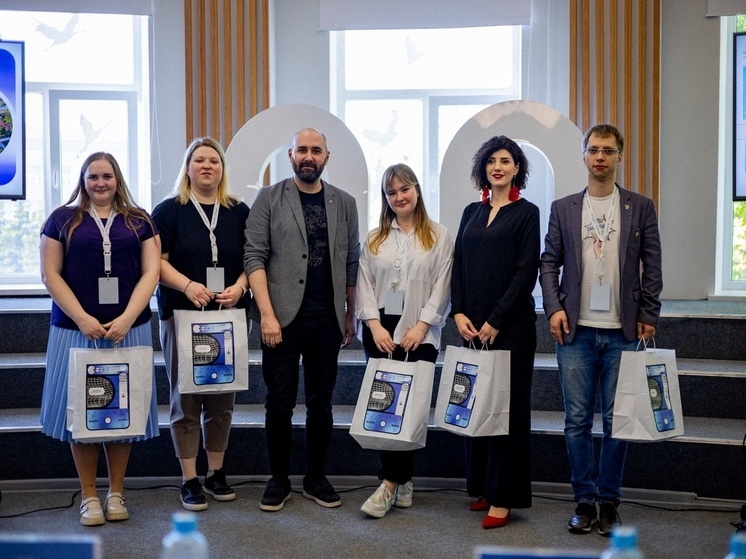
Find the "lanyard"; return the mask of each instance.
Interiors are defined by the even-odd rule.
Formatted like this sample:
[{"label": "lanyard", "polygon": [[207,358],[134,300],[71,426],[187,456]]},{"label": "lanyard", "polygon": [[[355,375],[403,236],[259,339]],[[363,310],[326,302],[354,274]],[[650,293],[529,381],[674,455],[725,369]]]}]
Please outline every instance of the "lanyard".
[{"label": "lanyard", "polygon": [[212,255],[212,260],[214,267],[217,266],[218,258],[218,250],[214,231],[217,225],[220,205],[216,200],[213,207],[213,212],[211,221],[209,223],[205,213],[201,206],[193,194],[190,193],[190,199],[197,211],[206,227],[208,228]]},{"label": "lanyard", "polygon": [[597,274],[598,272],[599,283],[602,283],[605,269],[605,253],[607,234],[610,231],[614,221],[615,211],[618,196],[615,188],[607,214],[607,219],[602,230],[598,220],[593,210],[590,200],[590,196],[586,192],[585,199],[587,208],[591,217],[591,224],[596,234],[600,248],[600,254],[596,264]]},{"label": "lanyard", "polygon": [[414,236],[414,228],[406,236],[403,242],[401,242],[399,237],[403,230],[401,230],[398,228],[393,228],[395,241],[396,242],[397,250],[393,263],[395,274],[392,278],[392,289],[395,289],[399,282],[402,263],[404,259],[404,254],[409,244],[412,240]]},{"label": "lanyard", "polygon": [[117,212],[112,208],[108,217],[105,227],[97,212],[91,206],[88,211],[94,220],[101,234],[103,239],[104,271],[107,276],[109,276],[111,272],[111,243],[109,233],[114,221]]}]

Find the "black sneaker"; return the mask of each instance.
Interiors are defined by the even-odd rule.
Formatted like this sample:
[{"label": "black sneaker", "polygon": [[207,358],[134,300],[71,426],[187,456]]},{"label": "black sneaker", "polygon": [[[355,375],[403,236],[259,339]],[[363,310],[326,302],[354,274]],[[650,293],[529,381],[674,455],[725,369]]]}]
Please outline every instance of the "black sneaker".
[{"label": "black sneaker", "polygon": [[271,512],[280,511],[283,507],[285,502],[290,499],[291,485],[289,479],[280,479],[272,477],[267,483],[264,494],[261,500],[260,509],[264,511]]},{"label": "black sneaker", "polygon": [[588,533],[591,531],[592,527],[597,521],[597,513],[595,505],[587,502],[579,502],[575,510],[575,513],[568,522],[568,529],[571,533],[582,534]]},{"label": "black sneaker", "polygon": [[334,508],[341,506],[341,499],[332,486],[328,481],[325,476],[315,477],[310,477],[306,476],[303,483],[304,487],[303,492],[303,496],[314,501],[321,506],[328,508]]},{"label": "black sneaker", "polygon": [[181,502],[184,509],[191,511],[202,511],[208,509],[208,504],[199,479],[195,477],[183,484],[181,490]]},{"label": "black sneaker", "polygon": [[602,502],[600,506],[598,533],[604,537],[608,537],[612,534],[613,530],[622,525],[616,506],[611,502]]},{"label": "black sneaker", "polygon": [[222,468],[218,470],[215,470],[212,476],[205,478],[204,488],[204,492],[210,495],[217,501],[230,501],[235,500],[236,496],[235,492],[227,483],[225,474]]}]

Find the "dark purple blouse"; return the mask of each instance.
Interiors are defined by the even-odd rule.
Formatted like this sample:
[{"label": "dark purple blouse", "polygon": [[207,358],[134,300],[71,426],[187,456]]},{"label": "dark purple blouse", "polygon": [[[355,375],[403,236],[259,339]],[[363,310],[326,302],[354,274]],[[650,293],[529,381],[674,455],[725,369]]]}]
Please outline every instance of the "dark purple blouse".
[{"label": "dark purple blouse", "polygon": [[[97,318],[103,325],[122,314],[142,274],[141,257],[141,243],[155,236],[157,232],[154,225],[136,219],[136,233],[126,225],[122,215],[117,213],[110,231],[110,237],[112,245],[111,276],[119,279],[119,304],[98,304],[98,278],[105,276],[101,233],[92,217],[85,212],[83,222],[75,229],[68,247],[64,229],[65,225],[74,213],[75,208],[61,207],[53,211],[43,228],[42,234],[63,244],[64,254],[62,276],[86,312]],[[78,329],[77,325],[52,301],[51,325],[69,329]],[[137,318],[133,327],[147,323],[153,314],[148,304]],[[107,219],[102,219],[105,226]]]}]

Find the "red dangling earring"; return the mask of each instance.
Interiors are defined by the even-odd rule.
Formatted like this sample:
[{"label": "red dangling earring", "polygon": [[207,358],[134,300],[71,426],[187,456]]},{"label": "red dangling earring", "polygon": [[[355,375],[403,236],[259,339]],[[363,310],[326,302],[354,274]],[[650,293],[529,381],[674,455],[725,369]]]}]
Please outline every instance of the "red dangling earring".
[{"label": "red dangling earring", "polygon": [[490,189],[487,187],[483,187],[481,193],[481,203],[486,205],[489,201],[490,197]]},{"label": "red dangling earring", "polygon": [[519,188],[515,186],[515,174],[511,180],[511,187],[509,193],[509,199],[512,203],[520,198],[520,190]]}]

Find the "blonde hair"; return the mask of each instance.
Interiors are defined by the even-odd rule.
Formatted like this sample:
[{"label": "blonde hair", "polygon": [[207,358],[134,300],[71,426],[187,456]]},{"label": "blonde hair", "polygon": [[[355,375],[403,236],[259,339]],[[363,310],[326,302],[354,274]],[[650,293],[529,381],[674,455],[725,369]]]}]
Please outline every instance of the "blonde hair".
[{"label": "blonde hair", "polygon": [[114,156],[105,152],[96,152],[89,155],[82,164],[77,184],[70,197],[64,206],[75,208],[75,212],[62,227],[68,247],[74,231],[82,222],[91,205],[90,198],[85,187],[87,169],[94,161],[103,160],[109,162],[113,170],[117,187],[112,205],[112,209],[123,216],[126,226],[136,233],[139,226],[144,222],[148,223],[154,232],[153,224],[148,213],[134,202],[118,163]]},{"label": "blonde hair", "polygon": [[188,170],[194,152],[200,147],[204,146],[214,149],[218,154],[220,158],[222,166],[222,176],[217,189],[217,202],[224,207],[230,207],[240,203],[240,198],[228,192],[229,184],[225,153],[221,145],[214,139],[207,137],[201,137],[193,140],[186,151],[182,165],[177,176],[173,192],[174,196],[183,206],[190,202],[190,196],[191,188]]},{"label": "blonde hair", "polygon": [[418,196],[414,211],[414,226],[415,236],[424,250],[429,250],[435,246],[436,236],[434,229],[425,207],[420,186],[416,176],[412,169],[405,164],[399,163],[388,167],[384,172],[381,183],[382,203],[378,229],[369,237],[368,244],[372,253],[377,254],[381,245],[389,235],[392,223],[396,215],[387,202],[387,188],[393,179],[397,178],[405,184],[415,188]]}]

